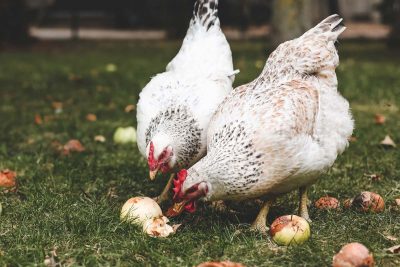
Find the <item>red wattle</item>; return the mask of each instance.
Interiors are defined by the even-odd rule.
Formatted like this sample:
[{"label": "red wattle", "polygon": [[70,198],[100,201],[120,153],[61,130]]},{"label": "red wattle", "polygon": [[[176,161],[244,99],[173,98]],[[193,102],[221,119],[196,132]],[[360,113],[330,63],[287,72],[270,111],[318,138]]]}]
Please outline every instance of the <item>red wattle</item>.
[{"label": "red wattle", "polygon": [[190,213],[192,213],[196,211],[196,206],[195,202],[191,202],[186,205],[185,206],[185,210]]},{"label": "red wattle", "polygon": [[152,170],[156,169],[158,164],[154,157],[154,146],[152,141],[151,140],[150,145],[148,159],[148,163],[150,170]]},{"label": "red wattle", "polygon": [[175,179],[173,181],[174,186],[177,187],[180,185],[180,181]]}]

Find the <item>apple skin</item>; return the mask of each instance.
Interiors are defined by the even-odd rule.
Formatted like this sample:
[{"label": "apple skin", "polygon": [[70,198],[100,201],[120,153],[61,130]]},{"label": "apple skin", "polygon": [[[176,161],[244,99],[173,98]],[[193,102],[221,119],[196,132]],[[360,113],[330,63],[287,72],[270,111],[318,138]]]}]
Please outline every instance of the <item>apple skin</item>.
[{"label": "apple skin", "polygon": [[279,245],[287,246],[292,245],[301,244],[307,241],[310,237],[311,232],[310,227],[307,221],[299,216],[293,215],[287,215],[277,218],[271,225],[270,230],[270,234],[273,240]]},{"label": "apple skin", "polygon": [[143,225],[143,232],[148,234],[149,236],[154,237],[167,237],[171,234],[175,233],[175,232],[172,226],[168,225],[169,221],[167,217],[163,216],[161,217],[155,218],[147,220]]},{"label": "apple skin", "polygon": [[142,225],[148,220],[153,218],[157,218],[162,216],[162,211],[158,204],[152,199],[147,197],[133,197],[126,201],[121,210],[120,217],[121,221],[126,221],[138,225]]},{"label": "apple skin", "polygon": [[317,209],[324,210],[334,210],[339,208],[340,207],[340,203],[339,200],[333,197],[324,196],[326,197],[322,197],[315,202],[315,206]]},{"label": "apple skin", "polygon": [[385,207],[385,203],[382,197],[378,194],[373,192],[365,191],[364,191],[354,198],[351,204],[352,207],[360,211],[366,212],[370,212],[379,213],[384,211]]}]

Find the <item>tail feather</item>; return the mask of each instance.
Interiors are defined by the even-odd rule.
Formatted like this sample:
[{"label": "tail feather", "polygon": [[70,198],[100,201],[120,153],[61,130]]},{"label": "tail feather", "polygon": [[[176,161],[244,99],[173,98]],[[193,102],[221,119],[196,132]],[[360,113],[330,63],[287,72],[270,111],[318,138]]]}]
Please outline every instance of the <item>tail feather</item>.
[{"label": "tail feather", "polygon": [[322,21],[317,25],[316,26],[305,33],[304,36],[317,35],[325,35],[331,40],[337,40],[338,37],[346,28],[343,23],[343,18],[336,14],[335,14],[328,17]]},{"label": "tail feather", "polygon": [[300,73],[312,76],[319,74],[323,71],[325,72],[324,76],[336,79],[334,69],[339,65],[339,58],[334,45],[338,37],[346,28],[342,23],[343,19],[337,14],[328,17],[309,30],[300,37],[282,44],[274,51],[268,59],[263,71],[258,82],[265,83],[276,83],[276,80],[282,79],[281,76],[291,78]]},{"label": "tail feather", "polygon": [[217,24],[218,24],[219,27],[218,10],[218,0],[197,0],[195,3],[193,14],[193,20],[200,23],[202,25],[208,30],[209,29],[213,26]]}]

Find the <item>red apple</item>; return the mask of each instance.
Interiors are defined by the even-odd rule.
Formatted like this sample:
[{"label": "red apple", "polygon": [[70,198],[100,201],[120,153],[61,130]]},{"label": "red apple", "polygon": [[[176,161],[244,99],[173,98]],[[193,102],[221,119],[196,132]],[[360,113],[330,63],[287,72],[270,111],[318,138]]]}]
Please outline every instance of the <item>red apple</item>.
[{"label": "red apple", "polygon": [[339,200],[333,197],[325,196],[327,197],[322,197],[315,202],[315,207],[318,209],[325,210],[334,209],[338,209],[340,205],[340,204]]}]

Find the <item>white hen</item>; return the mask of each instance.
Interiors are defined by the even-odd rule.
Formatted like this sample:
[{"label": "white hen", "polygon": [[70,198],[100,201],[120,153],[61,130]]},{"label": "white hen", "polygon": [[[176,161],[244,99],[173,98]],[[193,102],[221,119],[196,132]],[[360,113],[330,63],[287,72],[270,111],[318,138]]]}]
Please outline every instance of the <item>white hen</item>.
[{"label": "white hen", "polygon": [[260,76],[252,82],[236,89],[224,100],[211,120],[208,133],[208,154],[187,171],[182,170],[175,181],[175,199],[180,205],[174,206],[179,210],[185,203],[187,210],[193,210],[193,200],[200,198],[207,200],[243,200],[263,197],[267,200],[254,224],[256,228],[266,231],[266,215],[272,200],[279,195],[301,188],[300,214],[308,219],[306,200],[306,188],[317,180],[320,174],[331,167],[338,155],[343,152],[348,144],[348,138],[353,132],[353,122],[348,103],[337,91],[337,78],[334,70],[340,62],[334,44],[338,37],[346,28],[339,23],[343,20],[337,15],[332,15],[297,39],[283,43],[270,55]]},{"label": "white hen", "polygon": [[[153,77],[141,92],[137,108],[138,136],[137,136],[139,151],[147,158],[150,171],[150,178],[153,180],[158,171],[164,172],[172,172],[177,169],[190,167],[206,154],[206,132],[212,115],[220,103],[231,90],[234,77],[232,58],[230,47],[220,27],[218,16],[218,0],[197,0],[194,7],[193,17],[179,53],[175,57],[167,66],[166,71]],[[158,200],[165,200],[170,185],[170,181]]]}]

